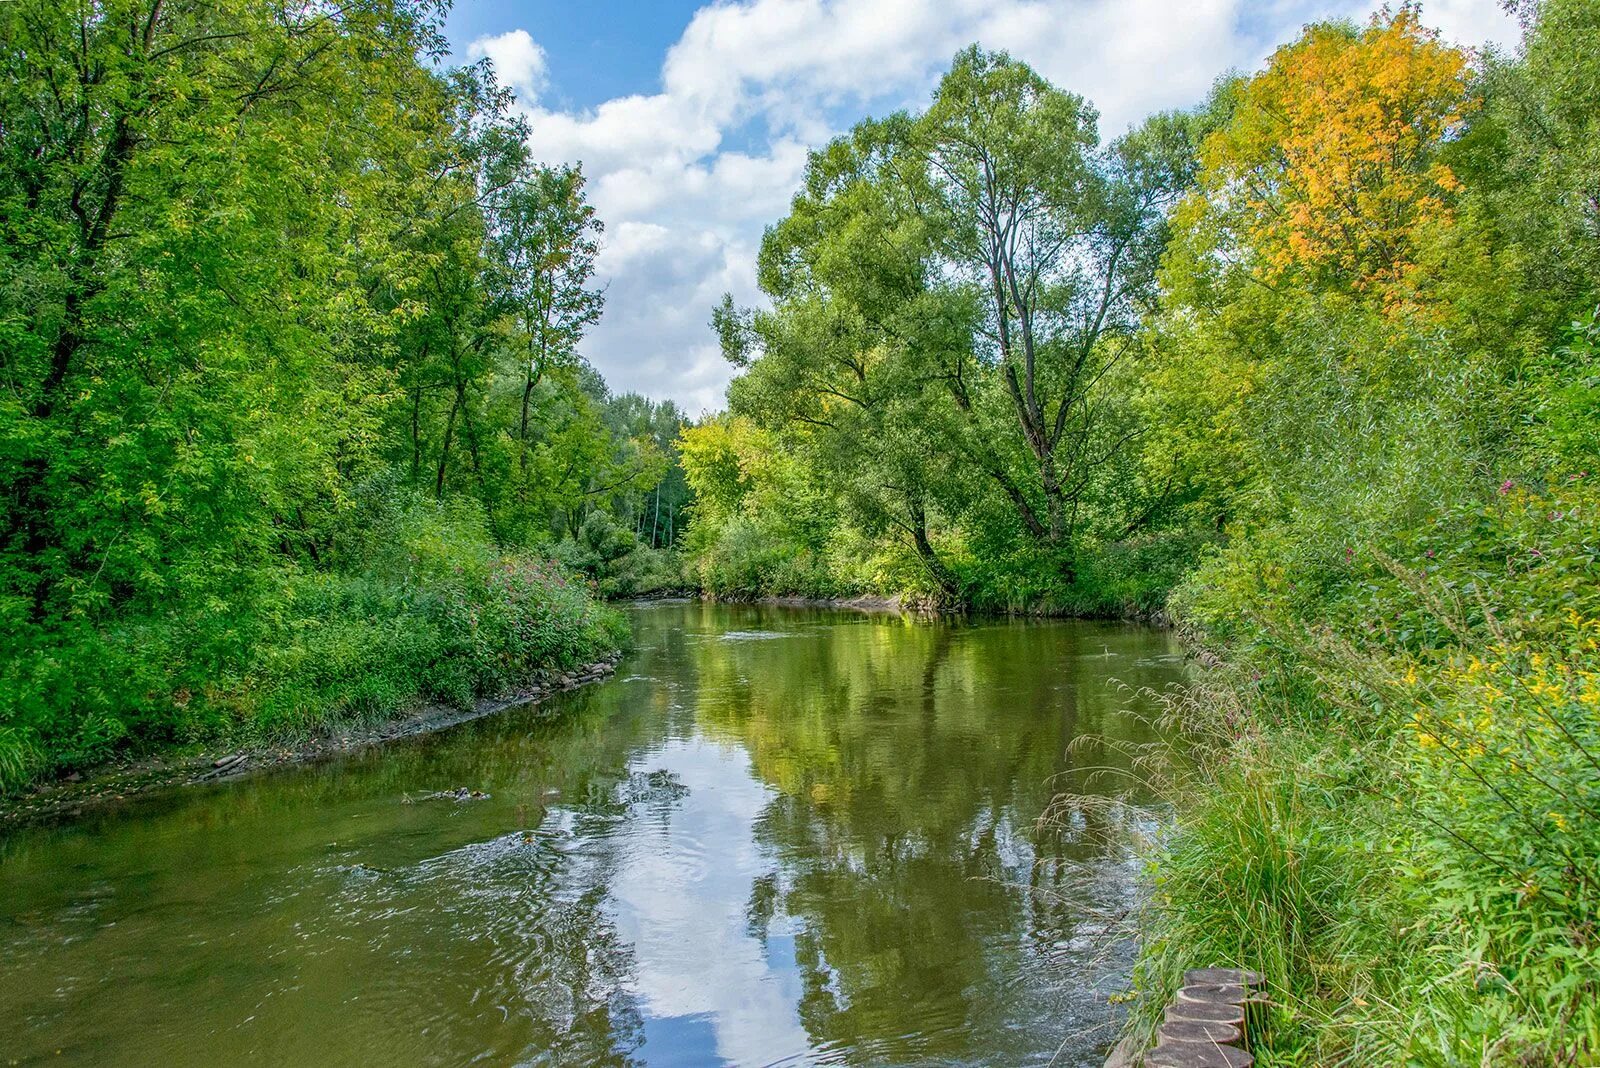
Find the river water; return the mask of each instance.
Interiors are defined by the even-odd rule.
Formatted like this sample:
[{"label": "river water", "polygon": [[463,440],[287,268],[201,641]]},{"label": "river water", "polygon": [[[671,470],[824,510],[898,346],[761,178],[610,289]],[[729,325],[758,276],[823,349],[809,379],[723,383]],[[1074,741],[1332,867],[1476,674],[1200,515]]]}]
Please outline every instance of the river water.
[{"label": "river water", "polygon": [[[1132,626],[1068,622],[911,623],[894,616],[795,608],[664,604],[633,609],[637,645],[611,680],[546,702],[328,762],[147,797],[60,826],[23,828],[0,839],[0,1062],[96,1065],[1084,1065],[1098,1064],[1115,1033],[1110,995],[1125,978],[1130,949],[1115,920],[1130,902],[1137,866],[1092,805],[1041,829],[1037,821],[1057,791],[1125,793],[1125,745],[1152,741],[1137,690],[1175,682],[1182,665],[1166,633]],[[461,785],[491,796],[466,802],[417,799]]]}]

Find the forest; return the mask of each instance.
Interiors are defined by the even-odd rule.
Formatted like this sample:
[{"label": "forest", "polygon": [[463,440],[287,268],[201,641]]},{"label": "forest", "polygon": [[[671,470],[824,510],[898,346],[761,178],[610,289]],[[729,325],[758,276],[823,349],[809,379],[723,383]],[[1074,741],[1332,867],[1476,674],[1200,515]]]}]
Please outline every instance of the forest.
[{"label": "forest", "polygon": [[102,0],[91,19],[69,4],[0,3],[0,500],[0,786],[13,791],[118,758],[220,739],[271,740],[508,691],[534,671],[589,662],[628,641],[613,599],[690,591],[717,598],[893,596],[922,611],[1131,618],[1175,627],[1206,667],[1165,697],[1165,725],[1191,737],[1199,760],[1138,759],[1176,817],[1152,849],[1134,992],[1134,1028],[1148,1034],[1183,968],[1222,960],[1262,970],[1276,998],[1268,1064],[1592,1064],[1600,1053],[1600,3],[1522,0],[1520,48],[1467,50],[1440,39],[1412,5],[1305,29],[1253,72],[1221,73],[1208,99],[1118,132],[1101,128],[1094,104],[1005,53],[974,46],[956,55],[924,109],[869,118],[810,154],[800,190],[760,244],[761,304],[705,310],[735,374],[723,412],[697,414],[609,387],[580,354],[607,296],[594,271],[604,234],[578,166],[541,163],[489,62],[451,68],[433,4],[396,0],[285,7],[256,0]]},{"label": "forest", "polygon": [[384,2],[302,7],[241,3],[110,3],[91,19],[76,5],[16,2],[1,9],[6,75],[0,86],[0,355],[0,480],[5,487],[0,573],[0,783],[12,786],[107,758],[229,733],[289,739],[334,721],[391,715],[419,698],[458,704],[504,688],[538,665],[575,663],[618,643],[621,625],[582,578],[605,566],[603,593],[638,592],[677,582],[660,553],[683,529],[687,491],[674,457],[682,416],[673,405],[611,391],[576,350],[605,300],[592,275],[601,230],[577,168],[536,164],[488,64],[447,70],[435,5]]}]

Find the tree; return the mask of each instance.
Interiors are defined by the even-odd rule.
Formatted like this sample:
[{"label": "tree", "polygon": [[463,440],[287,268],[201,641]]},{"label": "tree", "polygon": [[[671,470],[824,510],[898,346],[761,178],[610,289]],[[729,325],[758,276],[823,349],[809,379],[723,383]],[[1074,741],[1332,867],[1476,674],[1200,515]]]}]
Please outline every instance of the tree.
[{"label": "tree", "polygon": [[[938,551],[934,524],[987,510],[981,481],[1002,495],[1023,539],[1071,581],[1077,542],[1103,486],[1096,475],[1138,436],[1105,387],[1117,364],[1132,351],[1138,315],[1155,297],[1155,270],[1166,235],[1165,212],[1193,178],[1193,130],[1188,116],[1163,115],[1104,149],[1098,144],[1093,109],[1005,55],[972,48],[958,55],[926,114],[866,121],[813,157],[789,217],[770,230],[763,244],[760,281],[775,303],[771,314],[745,315],[726,304],[716,318],[727,356],[746,370],[729,394],[735,409],[800,427],[792,436],[825,471],[864,530],[898,530],[938,588],[950,593],[958,583]],[[1135,524],[1156,511],[1141,500],[1131,513]],[[1125,531],[1127,517],[1104,525]]]},{"label": "tree", "polygon": [[679,438],[688,422],[672,400],[657,402],[636,393],[625,393],[608,399],[603,416],[610,432],[617,440],[639,443],[634,447],[660,456],[665,461],[659,479],[652,485],[641,480],[622,488],[612,499],[612,510],[629,525],[642,540],[653,548],[672,545],[685,527],[685,511],[692,500],[678,451]]},{"label": "tree", "polygon": [[519,494],[526,494],[531,400],[535,389],[551,369],[575,367],[579,339],[599,319],[604,303],[603,293],[590,287],[602,225],[585,198],[582,170],[575,166],[541,166],[498,196],[494,204],[494,241],[496,254],[507,277],[508,295],[513,307],[512,330],[524,353],[525,370],[517,435]]},{"label": "tree", "polygon": [[[290,6],[263,0],[122,0],[75,4],[22,0],[0,5],[0,582],[0,783],[63,761],[90,760],[125,742],[197,737],[253,709],[276,666],[328,648],[311,638],[332,617],[361,626],[361,611],[403,616],[423,554],[447,558],[459,578],[500,552],[549,539],[554,511],[529,524],[518,505],[516,470],[532,432],[525,404],[530,344],[563,370],[550,401],[575,417],[533,497],[602,500],[625,452],[638,478],[658,467],[653,457],[611,438],[578,378],[576,338],[599,310],[589,287],[596,226],[577,173],[533,166],[523,125],[485,65],[447,70],[434,0],[366,0]],[[519,659],[508,649],[496,668],[451,663],[456,698]],[[337,605],[348,570],[365,570],[371,597]],[[373,566],[374,530],[393,533],[393,558]],[[431,666],[407,665],[409,701]],[[454,591],[469,600],[497,594],[468,584]],[[509,571],[544,575],[520,560]]]},{"label": "tree", "polygon": [[906,131],[901,118],[863,124],[813,157],[790,216],[766,233],[760,259],[762,285],[776,300],[773,314],[739,313],[727,300],[714,317],[728,358],[747,369],[730,387],[730,406],[774,430],[790,427],[785,439],[835,492],[848,520],[872,538],[894,533],[914,552],[933,589],[945,596],[957,595],[958,581],[934,544],[933,523],[952,507],[950,458],[957,445],[940,421],[949,402],[944,382],[976,374],[973,348],[974,304],[966,290],[935,285],[925,223],[909,206],[906,189],[895,172]]},{"label": "tree", "polygon": [[[0,408],[0,479],[6,486],[0,532],[7,627],[85,617],[129,603],[171,605],[257,581],[251,562],[277,549],[316,552],[301,519],[333,499],[349,473],[373,461],[384,382],[360,343],[382,330],[384,315],[353,282],[364,273],[392,278],[392,203],[409,197],[407,153],[430,137],[448,138],[447,86],[416,62],[441,46],[423,5],[372,0],[331,8],[157,0],[68,5],[27,0],[0,9],[6,72],[0,82],[0,324],[0,364],[10,400]],[[346,106],[361,95],[372,99],[376,122]]]},{"label": "tree", "polygon": [[1474,108],[1465,56],[1422,27],[1415,9],[1405,5],[1390,15],[1379,14],[1361,33],[1339,25],[1317,25],[1273,55],[1265,71],[1242,84],[1232,98],[1232,117],[1202,145],[1203,182],[1191,209],[1216,213],[1227,235],[1224,251],[1241,257],[1268,283],[1293,275],[1337,281],[1357,291],[1400,288],[1416,265],[1418,240],[1427,227],[1448,221],[1459,181],[1440,155]]},{"label": "tree", "polygon": [[[1072,573],[1071,546],[1092,471],[1122,448],[1128,438],[1097,435],[1102,415],[1095,402],[1096,388],[1126,351],[1139,308],[1153,293],[1153,272],[1163,230],[1163,213],[1188,179],[1183,122],[1166,116],[1105,152],[1098,151],[1094,110],[1081,98],[1057,89],[1011,58],[973,48],[961,53],[935,93],[934,104],[914,127],[909,147],[917,163],[915,194],[946,269],[984,293],[985,320],[980,336],[987,342],[1029,461],[1025,478],[996,463],[990,469],[1034,537],[1062,553],[1063,570]],[[963,411],[973,411],[974,396],[958,388],[955,399]]]}]

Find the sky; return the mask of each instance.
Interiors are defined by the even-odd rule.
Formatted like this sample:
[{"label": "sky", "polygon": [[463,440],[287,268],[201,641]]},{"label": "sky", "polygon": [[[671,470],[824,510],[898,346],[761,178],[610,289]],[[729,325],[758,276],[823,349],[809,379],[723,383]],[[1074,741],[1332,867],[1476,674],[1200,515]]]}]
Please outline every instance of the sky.
[{"label": "sky", "polygon": [[[732,368],[722,360],[709,324],[712,309],[726,291],[741,305],[760,304],[754,266],[763,228],[783,217],[801,178],[807,153],[868,115],[924,106],[952,55],[970,43],[1007,50],[1062,88],[1081,94],[1098,106],[1101,137],[1114,137],[1153,111],[1199,103],[1218,76],[1231,69],[1253,70],[1308,22],[1341,16],[1365,20],[1378,5],[1371,0],[723,0],[705,4],[668,0],[458,0],[445,25],[456,62],[489,58],[531,122],[530,148],[543,162],[580,162],[605,231],[596,273],[606,292],[606,311],[580,350],[616,391],[675,401],[692,416],[722,408]],[[1423,0],[1422,20],[1459,44],[1514,46],[1517,28],[1495,0]]]}]

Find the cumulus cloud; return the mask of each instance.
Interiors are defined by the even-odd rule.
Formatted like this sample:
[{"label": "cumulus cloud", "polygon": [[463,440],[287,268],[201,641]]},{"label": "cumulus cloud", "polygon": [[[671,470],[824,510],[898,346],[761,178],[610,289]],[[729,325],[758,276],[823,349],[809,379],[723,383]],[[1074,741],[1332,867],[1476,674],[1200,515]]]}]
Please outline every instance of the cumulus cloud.
[{"label": "cumulus cloud", "polygon": [[[531,148],[543,160],[583,163],[596,208],[609,227],[598,267],[608,288],[607,312],[586,343],[586,354],[615,388],[675,399],[692,413],[718,408],[731,370],[719,359],[708,324],[711,308],[725,290],[745,304],[759,299],[753,276],[762,227],[782,216],[803,172],[806,152],[868,112],[922,106],[954,52],[974,41],[1011,52],[1057,84],[1088,97],[1100,111],[1102,135],[1115,136],[1154,110],[1196,104],[1218,76],[1230,68],[1251,69],[1308,21],[1338,16],[1364,20],[1383,0],[872,0],[722,0],[701,8],[662,59],[660,92],[615,98],[588,110],[557,110],[538,103],[545,79],[544,50],[523,30],[472,42],[467,54],[488,57],[519,96],[532,125]],[[1515,26],[1494,0],[1430,0],[1422,16],[1448,39],[1466,44],[1514,42]]]},{"label": "cumulus cloud", "polygon": [[468,45],[467,56],[474,60],[489,58],[500,81],[516,91],[526,100],[532,100],[543,90],[547,81],[547,64],[545,50],[536,43],[526,30],[516,29],[497,36],[480,37]]},{"label": "cumulus cloud", "polygon": [[[1516,20],[1497,3],[1485,3],[1480,0],[1428,0],[1423,11],[1424,20],[1431,26],[1437,29],[1445,40],[1467,47],[1477,47],[1490,43],[1506,48],[1514,46],[1519,40]],[[1371,9],[1375,10],[1381,5],[1373,4]]]}]

